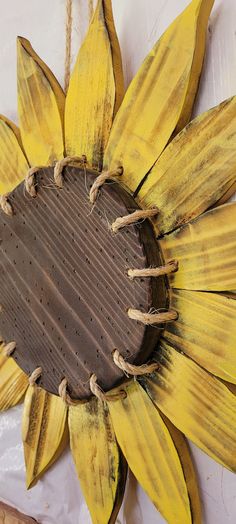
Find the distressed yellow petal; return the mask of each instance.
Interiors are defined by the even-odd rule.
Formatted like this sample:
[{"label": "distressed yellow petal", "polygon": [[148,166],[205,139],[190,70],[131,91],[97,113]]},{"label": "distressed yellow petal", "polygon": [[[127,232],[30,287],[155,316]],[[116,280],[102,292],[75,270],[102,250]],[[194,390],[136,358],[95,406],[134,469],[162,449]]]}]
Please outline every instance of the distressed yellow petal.
[{"label": "distressed yellow petal", "polygon": [[28,378],[26,375],[11,357],[6,357],[3,353],[3,346],[1,346],[0,351],[0,411],[4,411],[18,404],[22,399],[28,387]]},{"label": "distressed yellow petal", "polygon": [[233,196],[236,191],[236,180],[233,185],[230,187],[229,188],[227,192],[216,202],[215,207],[218,206],[219,206],[227,202]]},{"label": "distressed yellow petal", "polygon": [[235,397],[236,395],[236,385],[225,381],[223,381],[223,382],[227,388],[228,388],[230,392],[232,392]]},{"label": "distressed yellow petal", "polygon": [[45,166],[53,164],[55,161],[62,158],[64,153],[63,134],[63,124],[65,96],[58,82],[50,70],[34,51],[29,41],[23,38],[19,37],[17,42],[18,60],[18,109],[21,135],[24,148],[30,163],[33,166]]},{"label": "distressed yellow petal", "polygon": [[156,357],[159,367],[158,371],[150,378],[144,378],[145,386],[152,399],[159,409],[170,419],[173,424],[206,453],[223,465],[236,472],[236,398],[222,382],[205,371],[193,361],[163,341],[157,352]]},{"label": "distressed yellow petal", "polygon": [[61,398],[51,394],[36,386],[30,386],[25,397],[22,425],[22,436],[23,440],[26,469],[26,480],[27,488],[32,487],[47,468],[57,459],[64,449],[68,441],[67,409]]},{"label": "distressed yellow petal", "polygon": [[173,289],[171,295],[171,308],[175,309],[178,313],[178,320],[167,325],[163,337],[175,347],[189,356],[210,372],[225,380],[236,384],[236,301],[223,295],[212,293],[178,290]]},{"label": "distressed yellow petal", "polygon": [[189,446],[187,441],[183,433],[178,430],[163,413],[160,413],[163,420],[171,436],[180,459],[188,491],[190,502],[191,511],[193,524],[202,524],[202,518],[201,503],[198,485],[198,481],[191,454]]},{"label": "distressed yellow petal", "polygon": [[80,50],[70,82],[66,100],[65,125],[66,155],[86,155],[89,164],[99,169],[102,167],[103,153],[108,140],[113,119],[123,97],[124,89],[120,49],[115,31],[112,12],[111,0],[98,0],[97,7],[86,38]]},{"label": "distressed yellow petal", "polygon": [[121,164],[124,168],[123,183],[135,192],[144,177],[159,157],[173,133],[178,131],[189,121],[201,71],[205,47],[205,36],[208,19],[214,0],[193,0],[187,8],[171,25],[156,44],[144,62],[128,89],[121,107],[115,120],[105,155],[104,163],[106,168],[112,169]]},{"label": "distressed yellow petal", "polygon": [[5,194],[11,192],[22,180],[26,175],[29,168],[28,163],[22,150],[19,130],[15,124],[2,115],[0,115],[0,194]]},{"label": "distressed yellow petal", "polygon": [[72,452],[81,486],[92,520],[93,524],[106,524],[115,522],[122,501],[126,477],[126,468],[124,460],[118,447],[107,406],[96,399],[92,399],[90,402],[69,408],[69,421],[70,443]]},{"label": "distressed yellow petal", "polygon": [[188,524],[192,523],[188,494],[183,472],[177,452],[169,432],[160,415],[146,393],[137,382],[133,381],[126,387],[127,399],[109,403],[109,408],[117,439],[130,468],[154,504],[169,524]]},{"label": "distressed yellow petal", "polygon": [[115,102],[114,106],[113,117],[115,116],[123,100],[125,92],[124,79],[120,46],[115,27],[114,22],[112,6],[112,0],[103,0],[104,16],[111,47],[112,58],[114,79],[115,81]]},{"label": "distressed yellow petal", "polygon": [[180,226],[196,217],[218,202],[227,195],[228,199],[233,193],[236,181],[236,96],[226,101],[192,121],[167,147],[149,174],[140,191],[138,197],[140,205],[145,208],[155,205],[159,208],[158,220],[156,222],[157,233],[163,234]]},{"label": "distressed yellow petal", "polygon": [[195,220],[161,239],[160,243],[166,260],[176,258],[179,263],[179,270],[170,276],[170,285],[175,288],[209,291],[236,291],[236,285],[236,203],[234,202],[216,208],[209,211],[199,217]]}]

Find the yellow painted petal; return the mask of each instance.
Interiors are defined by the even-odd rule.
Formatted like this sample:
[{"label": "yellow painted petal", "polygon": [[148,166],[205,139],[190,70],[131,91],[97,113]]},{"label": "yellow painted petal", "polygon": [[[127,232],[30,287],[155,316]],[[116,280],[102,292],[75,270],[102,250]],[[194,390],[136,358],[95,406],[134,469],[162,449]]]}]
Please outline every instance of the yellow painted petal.
[{"label": "yellow painted petal", "polygon": [[210,291],[236,291],[236,203],[234,202],[216,208],[206,213],[187,225],[164,237],[160,242],[166,260],[176,258],[179,262],[179,270],[170,277],[170,283],[174,288]]},{"label": "yellow painted petal", "polygon": [[138,197],[141,207],[157,206],[159,210],[158,219],[156,223],[157,232],[163,234],[174,229],[188,222],[202,213],[226,196],[230,197],[234,191],[236,180],[236,96],[226,101],[192,121],[168,146],[149,174],[140,191]]},{"label": "yellow painted petal", "polygon": [[233,184],[223,196],[216,202],[215,206],[219,206],[225,203],[235,194],[236,190],[236,180]]},{"label": "yellow painted petal", "polygon": [[44,472],[59,456],[64,449],[68,441],[67,413],[67,409],[61,398],[55,396],[36,386],[30,386],[25,397],[22,426],[22,435],[24,447],[26,470],[26,481],[28,489],[33,486]]},{"label": "yellow painted petal", "polygon": [[145,378],[144,383],[152,399],[159,409],[170,419],[173,424],[206,453],[229,469],[236,471],[236,398],[223,383],[205,371],[189,358],[178,352],[172,347],[163,342],[158,349],[156,357],[159,364],[159,370],[150,378]]},{"label": "yellow painted petal", "polygon": [[162,514],[169,524],[188,524],[192,522],[189,500],[183,472],[179,458],[169,432],[161,417],[146,393],[137,382],[133,381],[126,387],[127,399],[109,403],[109,409],[118,442],[131,469],[139,482],[157,508]]},{"label": "yellow painted petal", "polygon": [[113,117],[115,116],[123,100],[125,92],[123,71],[122,62],[121,52],[119,42],[115,28],[113,15],[112,4],[112,0],[103,0],[104,16],[111,47],[112,58],[114,79],[115,79],[115,101],[114,108]]},{"label": "yellow painted petal", "polygon": [[132,191],[136,190],[143,178],[153,165],[167,144],[172,134],[182,128],[189,120],[202,66],[205,46],[205,36],[208,19],[214,0],[193,0],[187,8],[173,23],[164,34],[147,57],[130,86],[114,123],[105,155],[105,167],[111,169],[121,164],[124,168],[123,181]]},{"label": "yellow painted petal", "polygon": [[88,162],[93,166],[100,169],[102,165],[103,153],[108,140],[114,115],[120,105],[124,91],[122,67],[119,46],[114,26],[110,0],[98,0],[98,4],[86,38],[80,50],[71,78],[66,101],[65,123],[66,155],[86,155]]},{"label": "yellow painted petal", "polygon": [[235,397],[236,395],[236,385],[225,381],[222,382],[226,385],[225,386],[230,390],[228,391],[231,391]]},{"label": "yellow painted petal", "polygon": [[173,289],[171,295],[171,308],[174,308],[178,313],[178,320],[167,325],[163,337],[175,347],[189,356],[210,372],[225,380],[236,384],[236,301],[230,298],[214,293],[207,293],[178,290]]},{"label": "yellow painted petal", "polygon": [[26,175],[29,168],[28,164],[21,147],[20,135],[19,130],[15,124],[2,115],[0,115],[0,194],[5,194],[11,192],[22,180]]},{"label": "yellow painted petal", "polygon": [[70,442],[71,448],[77,471],[86,502],[90,512],[93,524],[107,524],[115,521],[122,501],[125,484],[126,472],[124,461],[117,444],[109,413],[107,407],[102,403],[96,399],[92,399],[89,403],[81,404],[75,407],[69,407],[69,420]]},{"label": "yellow painted petal", "polygon": [[0,411],[4,411],[18,404],[22,399],[27,389],[28,385],[28,378],[24,372],[20,368],[13,359],[5,356],[2,352],[2,348],[1,347],[0,358]]},{"label": "yellow painted petal", "polygon": [[21,133],[23,145],[30,163],[33,166],[49,165],[62,158],[64,153],[63,136],[63,121],[65,96],[55,77],[49,69],[33,50],[29,41],[23,38],[18,38],[17,44],[18,56],[18,109]]},{"label": "yellow painted petal", "polygon": [[193,524],[202,524],[202,518],[201,503],[198,485],[198,481],[195,470],[191,454],[188,443],[182,432],[177,429],[163,413],[160,413],[163,420],[171,436],[180,459],[188,491],[190,502],[191,511]]}]

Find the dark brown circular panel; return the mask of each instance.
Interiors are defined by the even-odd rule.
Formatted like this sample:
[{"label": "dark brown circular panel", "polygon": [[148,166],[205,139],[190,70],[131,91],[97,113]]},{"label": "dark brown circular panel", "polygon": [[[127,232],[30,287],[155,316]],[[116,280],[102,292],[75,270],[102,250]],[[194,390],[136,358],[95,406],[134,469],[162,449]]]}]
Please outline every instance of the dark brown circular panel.
[{"label": "dark brown circular panel", "polygon": [[126,273],[128,268],[142,268],[162,263],[158,247],[150,222],[146,220],[142,223],[125,228],[116,234],[112,234],[110,226],[117,217],[125,215],[138,207],[132,197],[114,181],[104,185],[93,210],[89,201],[88,192],[96,176],[94,172],[71,168],[65,170],[63,190],[57,189],[53,183],[53,168],[48,168],[37,173],[37,197],[33,199],[25,193],[23,183],[16,188],[10,198],[14,211],[13,218],[0,213],[1,260],[2,268],[0,284],[0,297],[2,309],[0,316],[0,334],[4,342],[15,340],[17,345],[14,354],[14,359],[26,373],[30,374],[36,367],[41,366],[43,371],[39,384],[50,392],[57,394],[59,384],[63,377],[67,378],[71,395],[80,399],[90,397],[89,378],[93,372],[97,375],[99,384],[107,391],[123,379],[123,374],[113,363],[112,352],[116,347],[129,362],[142,363],[149,358],[159,338],[160,329],[146,326],[128,318],[127,309],[131,307],[149,311],[151,307],[160,308],[166,306],[166,291],[164,278],[129,280]]}]

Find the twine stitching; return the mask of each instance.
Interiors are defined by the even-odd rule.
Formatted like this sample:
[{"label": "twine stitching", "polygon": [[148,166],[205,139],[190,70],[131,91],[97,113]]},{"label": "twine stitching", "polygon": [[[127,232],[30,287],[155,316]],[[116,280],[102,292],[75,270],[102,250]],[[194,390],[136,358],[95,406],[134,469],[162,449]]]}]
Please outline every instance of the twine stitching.
[{"label": "twine stitching", "polygon": [[14,341],[12,341],[8,343],[4,346],[3,350],[3,354],[7,357],[10,357],[12,355],[16,348],[16,342]]},{"label": "twine stitching", "polygon": [[125,227],[133,224],[139,221],[140,219],[144,219],[153,217],[157,215],[158,214],[158,210],[157,208],[153,208],[151,209],[141,210],[137,210],[132,213],[129,214],[122,217],[118,217],[113,223],[111,226],[113,233],[117,233],[119,230]]},{"label": "twine stitching", "polygon": [[90,388],[93,395],[97,397],[100,401],[105,402],[115,401],[123,399],[124,399],[128,396],[124,390],[121,390],[117,393],[105,393],[99,385],[97,381],[97,376],[93,373],[90,378]]},{"label": "twine stitching", "polygon": [[78,164],[84,166],[85,166],[86,162],[87,162],[85,154],[80,157],[78,156],[68,156],[60,160],[55,164],[54,171],[54,181],[57,187],[62,188],[63,186],[63,169],[70,164]]},{"label": "twine stitching", "polygon": [[44,168],[41,166],[35,166],[35,167],[31,167],[28,171],[28,172],[25,178],[25,189],[28,194],[33,198],[35,198],[37,195],[35,184],[35,173],[39,171],[39,170]]},{"label": "twine stitching", "polygon": [[134,278],[149,277],[158,277],[170,274],[177,271],[178,269],[178,261],[174,260],[170,261],[165,265],[157,267],[153,267],[141,269],[130,268],[127,272],[128,276],[133,280]]},{"label": "twine stitching", "polygon": [[92,205],[94,205],[98,196],[98,194],[99,190],[104,183],[109,179],[116,178],[114,177],[121,176],[123,173],[123,169],[120,165],[116,170],[103,172],[103,173],[96,178],[90,190],[89,197],[89,199]]},{"label": "twine stitching", "polygon": [[157,370],[159,366],[158,365],[157,363],[146,363],[142,365],[136,365],[128,363],[124,358],[119,352],[116,348],[113,353],[113,358],[114,362],[118,368],[122,370],[126,376],[132,375],[133,376],[139,376],[148,374],[152,373]]},{"label": "twine stitching", "polygon": [[75,406],[82,403],[85,403],[85,401],[72,399],[68,392],[68,382],[66,378],[63,378],[58,388],[58,393],[61,398],[66,405],[71,406]]},{"label": "twine stitching", "polygon": [[31,374],[28,381],[30,386],[34,386],[37,380],[41,377],[42,373],[42,369],[41,367],[37,367]]},{"label": "twine stitching", "polygon": [[58,393],[59,395],[66,405],[71,406],[78,406],[76,405],[87,403],[87,400],[80,400],[72,399],[69,393],[68,392],[68,382],[66,378],[63,378],[58,388]]},{"label": "twine stitching", "polygon": [[169,310],[162,312],[154,312],[156,313],[150,312],[146,313],[142,312],[139,310],[131,308],[129,308],[127,313],[129,317],[130,318],[146,325],[152,325],[165,323],[176,320],[178,318],[178,314],[177,312],[173,310]]},{"label": "twine stitching", "polygon": [[13,209],[11,204],[8,199],[9,195],[9,193],[8,193],[4,195],[0,195],[0,206],[2,210],[6,215],[11,216],[13,215]]}]

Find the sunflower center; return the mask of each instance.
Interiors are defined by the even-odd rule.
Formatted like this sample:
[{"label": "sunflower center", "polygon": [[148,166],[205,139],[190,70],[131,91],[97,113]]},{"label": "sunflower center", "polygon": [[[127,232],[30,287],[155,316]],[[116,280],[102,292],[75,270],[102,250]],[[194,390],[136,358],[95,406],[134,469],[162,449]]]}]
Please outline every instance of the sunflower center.
[{"label": "sunflower center", "polygon": [[143,312],[166,307],[166,288],[164,278],[129,278],[127,271],[131,268],[138,269],[162,265],[161,254],[151,224],[148,220],[125,227],[114,233],[111,226],[117,218],[130,214],[138,208],[134,200],[117,182],[104,183],[93,208],[88,197],[88,192],[96,177],[96,173],[77,168],[67,167],[65,171],[63,189],[57,189],[53,183],[53,168],[41,170],[37,173],[37,198],[31,198],[25,194],[23,183],[18,186],[10,197],[14,212],[14,217],[0,216],[1,234],[1,258],[3,269],[0,285],[1,306],[0,323],[0,333],[3,341],[15,340],[16,348],[13,357],[22,369],[28,374],[40,366],[43,370],[38,384],[52,393],[58,394],[58,386],[63,378],[67,379],[71,397],[82,399],[91,396],[89,381],[91,374],[95,373],[100,386],[107,391],[123,381],[124,373],[115,365],[112,355],[116,348],[129,363],[142,364],[149,359],[160,336],[161,328],[148,325],[128,317],[129,307]]}]

